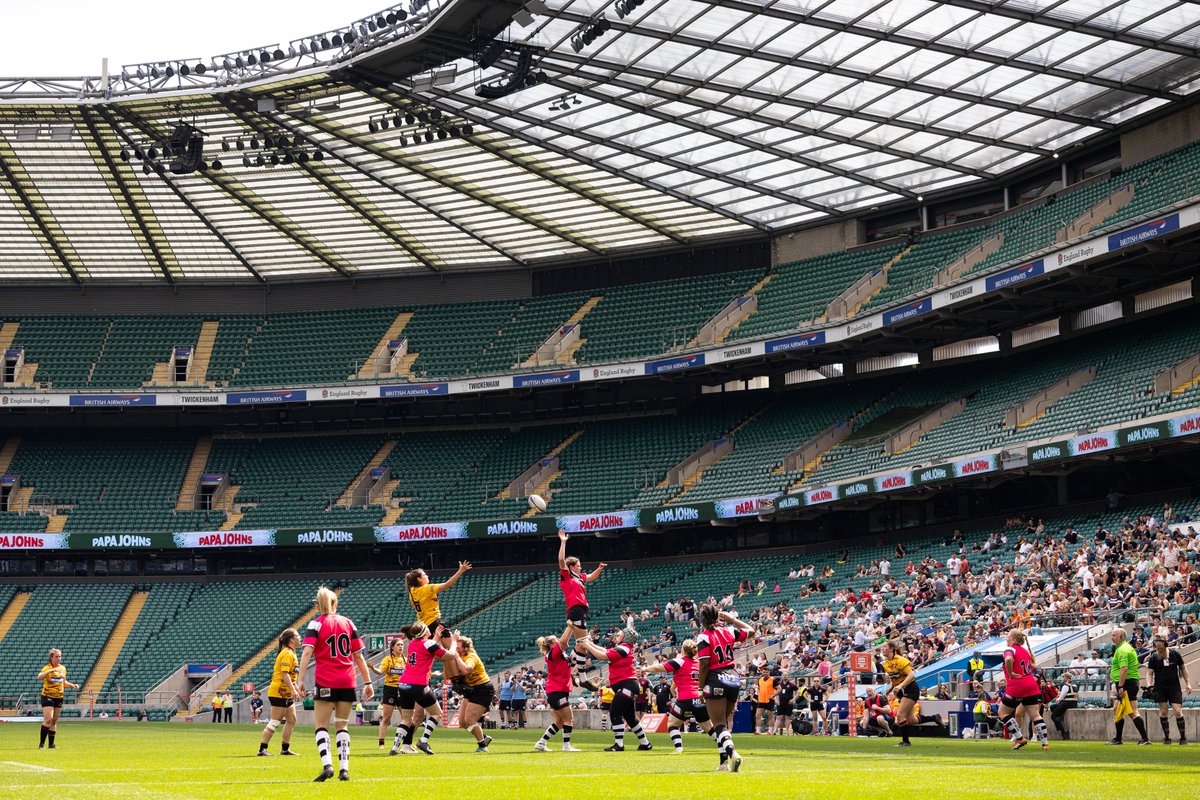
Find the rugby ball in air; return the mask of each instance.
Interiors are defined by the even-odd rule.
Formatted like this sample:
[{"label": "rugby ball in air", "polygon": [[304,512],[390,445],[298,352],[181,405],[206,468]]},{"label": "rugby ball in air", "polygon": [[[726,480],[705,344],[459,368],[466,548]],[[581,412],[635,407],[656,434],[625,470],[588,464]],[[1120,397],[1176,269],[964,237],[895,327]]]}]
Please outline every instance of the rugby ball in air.
[{"label": "rugby ball in air", "polygon": [[547,508],[547,504],[544,498],[537,494],[533,494],[528,497],[528,503],[532,509],[538,512],[545,512]]}]

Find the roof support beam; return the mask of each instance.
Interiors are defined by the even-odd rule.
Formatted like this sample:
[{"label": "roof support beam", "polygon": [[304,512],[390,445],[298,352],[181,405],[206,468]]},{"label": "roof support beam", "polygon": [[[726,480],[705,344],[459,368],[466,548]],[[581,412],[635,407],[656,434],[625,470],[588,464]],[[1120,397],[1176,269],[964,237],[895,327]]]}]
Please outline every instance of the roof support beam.
[{"label": "roof support beam", "polygon": [[[174,182],[166,173],[160,176],[164,183],[172,192],[221,243],[234,258],[260,283],[266,283],[265,278],[257,271],[246,257],[236,247]],[[118,137],[122,139],[127,146],[133,147],[135,143],[120,125],[113,115],[102,105],[99,109],[100,114]]]},{"label": "roof support beam", "polygon": [[[924,85],[916,81],[899,79],[838,65],[826,64],[813,61],[801,61],[794,57],[730,44],[726,42],[715,42],[680,32],[660,31],[619,21],[611,21],[612,29],[630,32],[643,37],[682,44],[702,50],[711,50],[783,65],[796,66],[815,72],[830,74],[862,82],[949,98],[973,105],[983,104],[995,108],[1077,125],[1115,131],[1117,125],[1068,113],[992,98],[983,99],[974,93]],[[590,17],[567,11],[557,11],[555,17],[578,23],[586,21]],[[757,12],[761,12],[764,7],[756,6]],[[671,80],[667,75],[663,80]]]},{"label": "roof support beam", "polygon": [[[318,242],[300,226],[275,209],[234,178],[218,170],[207,170],[198,174],[223,192],[233,201],[258,217],[286,238],[290,240],[332,271],[347,277],[353,277],[354,273],[350,266],[340,257],[330,251]],[[154,140],[167,139],[167,133],[157,129],[157,122],[147,121],[133,115],[127,106],[116,106],[117,113],[143,135]],[[168,180],[165,173],[156,172],[164,181]]]},{"label": "roof support beam", "polygon": [[507,214],[527,225],[534,227],[596,255],[605,255],[604,249],[590,237],[581,236],[542,214],[536,214],[513,201],[508,201],[492,192],[473,185],[470,181],[450,175],[416,158],[409,156],[390,146],[378,145],[358,129],[334,120],[320,121],[310,116],[305,123],[329,136],[347,141],[367,152],[433,182]]},{"label": "roof support beam", "polygon": [[11,190],[20,202],[15,204],[44,245],[50,248],[59,261],[60,265],[74,283],[81,283],[80,270],[75,263],[77,257],[71,244],[35,185],[32,181],[4,136],[0,132],[0,171]]},{"label": "roof support beam", "polygon": [[[298,169],[306,174],[315,182],[386,238],[431,272],[438,272],[441,268],[430,259],[436,257],[417,241],[395,220],[382,214],[378,209],[370,209],[350,195],[353,191],[320,168],[319,162],[296,164]],[[252,112],[242,104],[235,103],[229,95],[218,95],[217,99],[234,117],[242,121],[252,133],[263,136],[270,132],[262,125],[258,112]],[[296,132],[290,128],[286,128],[291,134]],[[272,124],[280,124],[272,120]]]},{"label": "roof support beam", "polygon": [[174,263],[169,243],[161,240],[157,233],[161,232],[157,225],[151,231],[151,224],[146,217],[154,214],[147,203],[143,204],[136,201],[129,185],[122,174],[122,166],[113,157],[94,121],[92,108],[82,105],[80,112],[85,126],[92,140],[90,149],[94,159],[100,162],[108,171],[112,177],[112,187],[116,189],[116,198],[123,202],[137,229],[139,236],[150,250],[157,268],[168,283],[174,283],[175,279],[170,265]]},{"label": "roof support beam", "polygon": [[[491,154],[602,207],[611,212],[649,229],[660,235],[682,244],[687,242],[678,232],[623,204],[614,201],[600,191],[582,183],[540,168],[538,160],[534,157],[518,152],[516,148],[501,147],[482,137],[474,137],[469,140],[476,146]],[[362,90],[395,108],[399,107],[397,100],[399,96],[391,92],[364,86]]]},{"label": "roof support beam", "polygon": [[779,8],[771,4],[752,3],[745,0],[719,0],[719,6],[837,32],[843,32],[866,38],[983,62],[995,65],[1015,68],[1072,81],[1087,83],[1104,88],[1168,100],[1178,99],[1177,95],[1140,83],[1115,81],[1020,59],[1015,56],[996,55],[977,49],[970,49],[922,39],[893,30],[888,31],[821,17],[818,12],[810,14]]}]

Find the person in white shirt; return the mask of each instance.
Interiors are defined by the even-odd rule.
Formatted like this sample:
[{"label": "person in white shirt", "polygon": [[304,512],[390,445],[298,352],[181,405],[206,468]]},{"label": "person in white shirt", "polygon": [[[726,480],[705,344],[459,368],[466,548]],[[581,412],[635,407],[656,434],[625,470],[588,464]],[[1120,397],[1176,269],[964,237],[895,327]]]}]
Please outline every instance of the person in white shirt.
[{"label": "person in white shirt", "polygon": [[1104,688],[1106,682],[1104,676],[1107,669],[1108,665],[1104,660],[1099,658],[1098,651],[1093,650],[1090,659],[1086,662],[1088,667],[1088,680],[1093,688]]},{"label": "person in white shirt", "polygon": [[880,576],[886,577],[890,575],[890,561],[885,557],[879,561],[878,567]]},{"label": "person in white shirt", "polygon": [[1084,680],[1088,674],[1087,665],[1087,660],[1083,653],[1079,653],[1070,664],[1070,671],[1076,682],[1080,682]]}]

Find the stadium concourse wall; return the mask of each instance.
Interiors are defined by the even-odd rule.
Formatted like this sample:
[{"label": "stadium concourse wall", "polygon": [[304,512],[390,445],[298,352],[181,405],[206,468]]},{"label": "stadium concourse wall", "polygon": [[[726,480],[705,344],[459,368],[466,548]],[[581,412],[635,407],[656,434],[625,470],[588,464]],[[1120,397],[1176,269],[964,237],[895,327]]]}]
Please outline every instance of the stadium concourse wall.
[{"label": "stadium concourse wall", "polygon": [[136,532],[117,534],[62,533],[0,533],[0,553],[17,551],[148,550],[179,549],[190,550],[356,544],[396,544],[474,538],[525,536],[551,537],[560,529],[572,533],[604,533],[635,529],[649,531],[677,525],[729,525],[753,518],[792,514],[808,509],[887,493],[1011,472],[1126,449],[1146,448],[1176,441],[1194,443],[1200,435],[1200,408],[1186,413],[1153,417],[1107,427],[1076,437],[1050,437],[1007,450],[977,453],[914,469],[877,474],[825,486],[805,487],[791,493],[771,493],[712,501],[561,516],[544,515],[517,519],[480,520],[333,529],[280,529],[174,532]]},{"label": "stadium concourse wall", "polygon": [[692,351],[653,360],[608,363],[547,371],[535,370],[443,381],[394,383],[356,382],[352,385],[307,386],[247,391],[96,391],[85,393],[10,391],[0,392],[0,408],[105,407],[201,407],[293,404],[477,394],[517,389],[590,383],[678,373],[719,364],[737,364],[773,354],[813,349],[854,340],[988,295],[1007,291],[1036,281],[1045,276],[1200,224],[1200,204],[1192,204],[1151,219],[1003,266],[997,270],[876,312],[849,318],[837,324],[800,329],[795,333],[754,340],[744,340],[719,347]]}]

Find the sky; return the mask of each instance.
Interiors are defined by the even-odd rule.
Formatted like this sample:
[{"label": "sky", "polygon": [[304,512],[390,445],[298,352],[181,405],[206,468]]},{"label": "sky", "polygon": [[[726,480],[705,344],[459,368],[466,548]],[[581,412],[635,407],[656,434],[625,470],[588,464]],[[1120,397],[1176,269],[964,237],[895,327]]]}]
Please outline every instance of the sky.
[{"label": "sky", "polygon": [[344,25],[395,4],[397,0],[291,0],[287,3],[258,0],[204,0],[200,2],[125,0],[113,3],[90,0],[0,0],[0,30],[5,31],[5,44],[0,49],[0,77],[71,77],[100,75],[102,58],[108,57],[110,74],[118,74],[122,65],[157,61],[205,58],[237,50],[277,44]]}]

